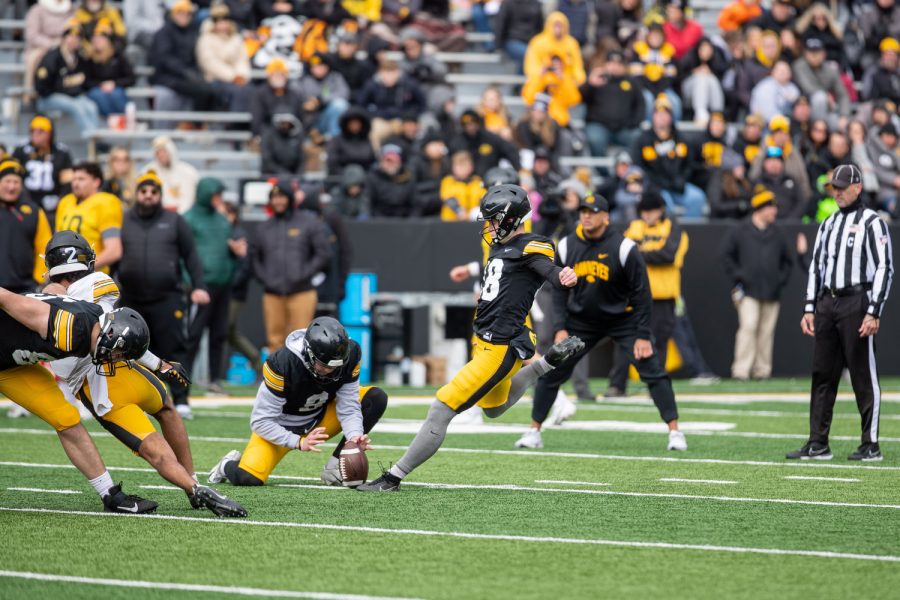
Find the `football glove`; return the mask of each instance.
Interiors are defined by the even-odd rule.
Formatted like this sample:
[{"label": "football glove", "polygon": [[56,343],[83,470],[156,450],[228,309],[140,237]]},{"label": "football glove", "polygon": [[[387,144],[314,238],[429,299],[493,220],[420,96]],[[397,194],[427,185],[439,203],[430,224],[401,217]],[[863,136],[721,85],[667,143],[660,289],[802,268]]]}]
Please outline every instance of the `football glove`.
[{"label": "football glove", "polygon": [[[183,388],[187,388],[191,383],[188,373],[181,363],[172,361],[164,361],[156,372],[160,378],[170,384]],[[163,370],[166,362],[170,365],[170,368]]]}]

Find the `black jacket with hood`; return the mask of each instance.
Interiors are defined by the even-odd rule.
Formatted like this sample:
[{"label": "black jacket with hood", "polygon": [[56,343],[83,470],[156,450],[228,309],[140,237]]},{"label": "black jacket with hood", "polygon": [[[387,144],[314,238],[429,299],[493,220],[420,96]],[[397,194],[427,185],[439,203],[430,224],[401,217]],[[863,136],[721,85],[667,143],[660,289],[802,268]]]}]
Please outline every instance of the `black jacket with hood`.
[{"label": "black jacket with hood", "polygon": [[[369,137],[371,123],[368,114],[360,108],[352,107],[342,115],[339,122],[341,131],[340,135],[333,137],[327,144],[327,171],[330,176],[339,175],[349,164],[356,164],[367,170],[377,161]],[[351,134],[348,129],[348,123],[355,118],[362,122],[362,128],[358,134]]]}]

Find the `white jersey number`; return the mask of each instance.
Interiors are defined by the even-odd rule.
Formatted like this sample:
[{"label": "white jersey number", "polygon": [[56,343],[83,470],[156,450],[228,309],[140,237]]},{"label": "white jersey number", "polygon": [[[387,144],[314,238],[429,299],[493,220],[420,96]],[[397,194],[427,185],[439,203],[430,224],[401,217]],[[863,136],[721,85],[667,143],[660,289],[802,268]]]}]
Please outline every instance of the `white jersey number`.
[{"label": "white jersey number", "polygon": [[25,187],[30,190],[51,191],[55,189],[54,174],[54,166],[52,162],[44,161],[33,160],[26,162],[25,166],[28,176],[25,181]]},{"label": "white jersey number", "polygon": [[12,356],[15,363],[20,366],[37,364],[42,361],[51,361],[55,359],[51,356],[43,353],[20,349],[13,352]]},{"label": "white jersey number", "polygon": [[326,404],[329,398],[329,394],[323,391],[307,398],[306,402],[302,410],[314,410],[319,408]]},{"label": "white jersey number", "polygon": [[484,282],[481,299],[485,301],[492,301],[498,296],[500,288],[500,281],[503,270],[503,260],[495,258],[488,263],[485,270]]}]

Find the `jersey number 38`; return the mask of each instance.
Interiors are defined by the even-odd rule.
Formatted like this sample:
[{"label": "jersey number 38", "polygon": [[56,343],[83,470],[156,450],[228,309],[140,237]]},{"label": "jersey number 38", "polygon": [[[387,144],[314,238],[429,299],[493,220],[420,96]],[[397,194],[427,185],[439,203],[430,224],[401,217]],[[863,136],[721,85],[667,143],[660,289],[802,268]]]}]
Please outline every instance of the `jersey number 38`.
[{"label": "jersey number 38", "polygon": [[503,260],[495,258],[490,261],[487,265],[485,271],[481,300],[488,301],[492,301],[498,296],[500,289],[500,281],[503,270]]}]

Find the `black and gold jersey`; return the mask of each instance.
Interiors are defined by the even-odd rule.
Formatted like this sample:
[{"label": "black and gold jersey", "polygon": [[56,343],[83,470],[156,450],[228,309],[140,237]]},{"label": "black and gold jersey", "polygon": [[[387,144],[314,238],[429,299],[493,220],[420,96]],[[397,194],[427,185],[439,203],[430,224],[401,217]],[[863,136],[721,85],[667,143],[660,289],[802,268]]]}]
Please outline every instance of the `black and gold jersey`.
[{"label": "black and gold jersey", "polygon": [[323,382],[315,378],[304,365],[299,355],[288,347],[283,347],[268,357],[263,367],[263,375],[266,388],[277,397],[285,400],[282,409],[282,414],[303,417],[312,417],[324,412],[328,402],[335,400],[338,390],[346,384],[358,380],[360,372],[361,350],[358,344],[351,340],[348,359],[341,372],[333,381]]},{"label": "black and gold jersey", "polygon": [[518,236],[506,243],[492,246],[482,277],[482,292],[477,306],[474,324],[475,334],[485,341],[497,344],[508,343],[521,335],[525,329],[525,320],[533,303],[535,294],[542,284],[553,275],[558,275],[559,268],[554,265],[555,248],[551,240],[542,236],[527,233]]},{"label": "black and gold jersey", "polygon": [[86,357],[91,351],[91,331],[103,313],[103,308],[97,305],[67,297],[43,294],[25,294],[50,304],[50,312],[47,337],[43,338],[14,319],[4,311],[0,311],[0,370],[72,356]]}]

